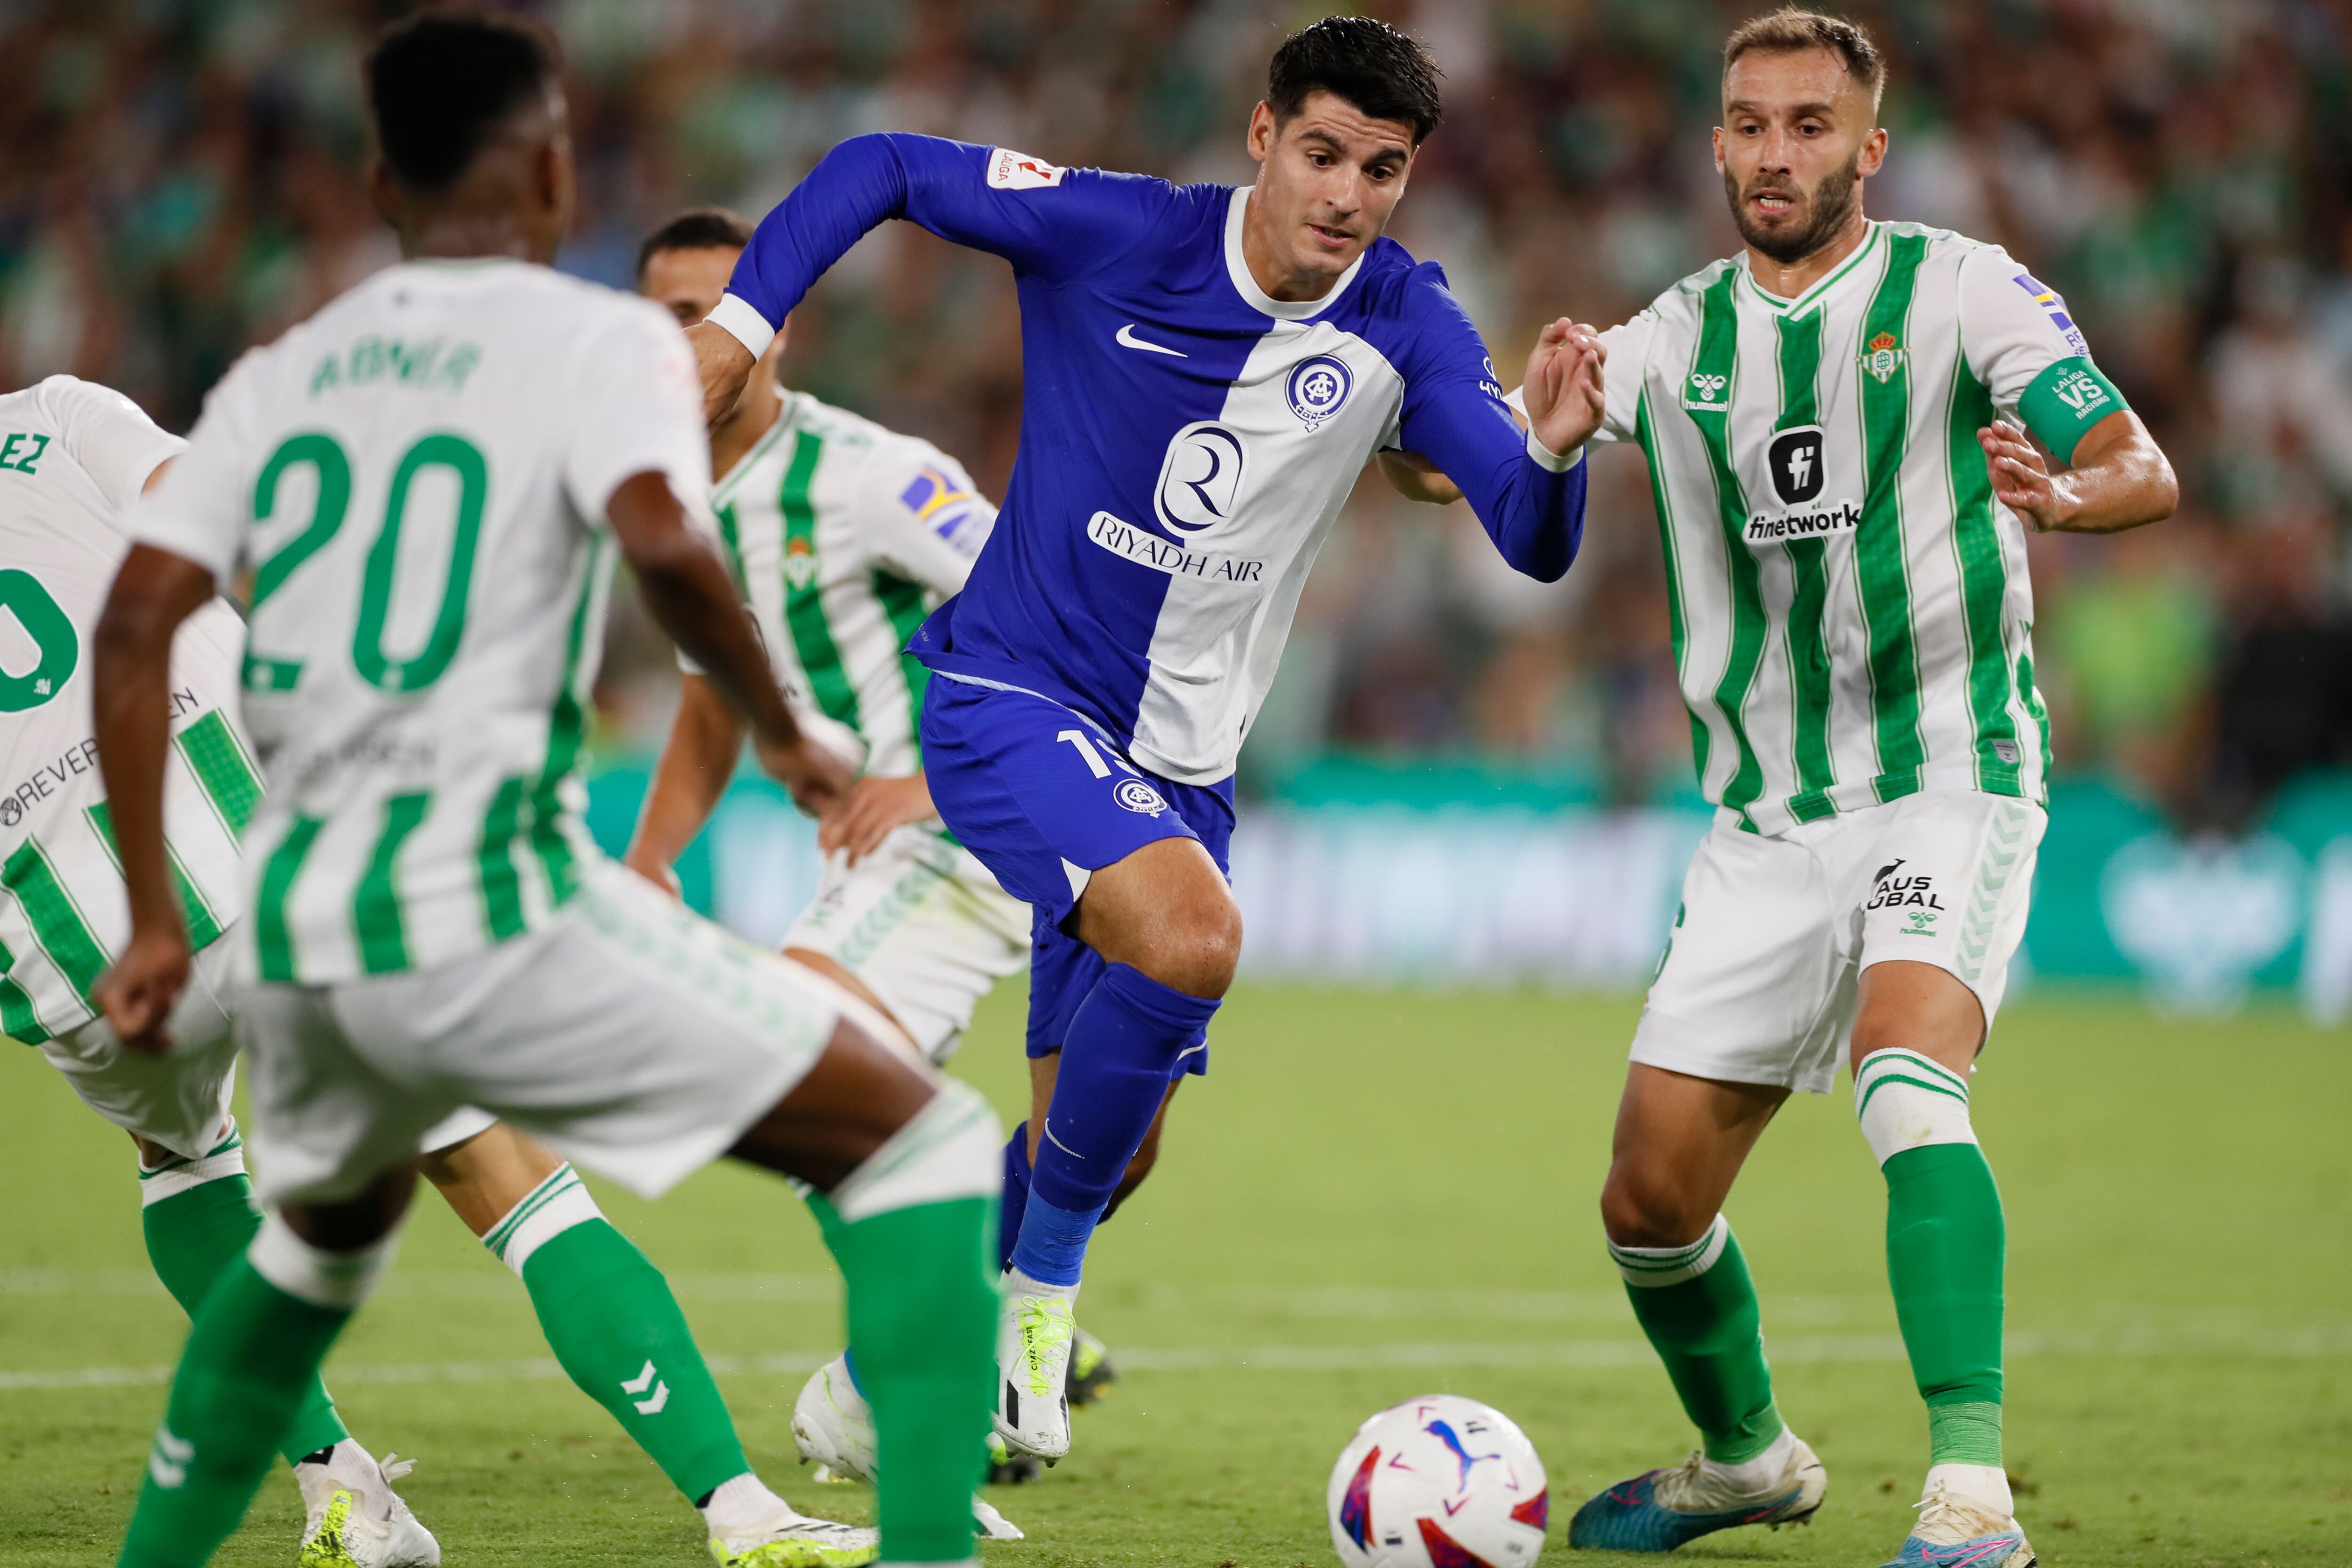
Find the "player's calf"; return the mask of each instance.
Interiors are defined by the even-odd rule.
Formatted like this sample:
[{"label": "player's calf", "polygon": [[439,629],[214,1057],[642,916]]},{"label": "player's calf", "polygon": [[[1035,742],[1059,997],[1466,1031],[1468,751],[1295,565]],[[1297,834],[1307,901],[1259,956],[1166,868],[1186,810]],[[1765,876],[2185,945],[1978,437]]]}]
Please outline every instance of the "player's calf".
[{"label": "player's calf", "polygon": [[197,1311],[162,1424],[151,1448],[146,1478],[120,1562],[126,1564],[184,1565],[202,1563],[236,1526],[338,1334],[388,1266],[415,1179],[414,1166],[403,1165],[344,1204],[289,1207],[266,1220],[247,1253],[225,1270]]},{"label": "player's calf", "polygon": [[1969,1083],[1961,1074],[1917,1051],[1882,1048],[1861,1059],[1854,1076],[1854,1103],[1862,1131],[1881,1167],[1888,1186],[1887,1251],[1890,1283],[1917,1387],[1929,1410],[1930,1467],[1922,1499],[1946,1495],[1992,1518],[2008,1520],[2011,1505],[2001,1457],[2001,1358],[2005,1226],[1998,1190],[1972,1127]]}]

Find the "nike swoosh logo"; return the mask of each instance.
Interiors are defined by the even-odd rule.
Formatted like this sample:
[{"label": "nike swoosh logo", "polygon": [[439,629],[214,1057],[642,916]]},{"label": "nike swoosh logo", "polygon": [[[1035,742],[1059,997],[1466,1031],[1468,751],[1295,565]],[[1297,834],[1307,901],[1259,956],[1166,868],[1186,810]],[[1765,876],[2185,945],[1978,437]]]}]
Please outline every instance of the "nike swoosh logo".
[{"label": "nike swoosh logo", "polygon": [[1132,349],[1181,358],[1190,357],[1183,352],[1138,339],[1133,334],[1133,322],[1121,327],[1115,335],[1115,340],[1120,345]]}]

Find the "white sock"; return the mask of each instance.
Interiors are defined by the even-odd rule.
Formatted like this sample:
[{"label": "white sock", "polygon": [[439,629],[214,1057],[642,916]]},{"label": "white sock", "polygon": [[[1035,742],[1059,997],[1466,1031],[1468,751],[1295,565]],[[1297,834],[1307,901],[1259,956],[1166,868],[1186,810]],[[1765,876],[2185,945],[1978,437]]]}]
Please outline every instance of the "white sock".
[{"label": "white sock", "polygon": [[725,1538],[770,1531],[802,1517],[788,1503],[772,1491],[753,1472],[746,1471],[717,1487],[700,1511],[711,1533]]},{"label": "white sock", "polygon": [[1792,1432],[1785,1427],[1766,1449],[1747,1460],[1729,1465],[1710,1459],[1704,1461],[1708,1475],[1730,1492],[1745,1495],[1761,1495],[1780,1482],[1796,1445]]},{"label": "white sock", "polygon": [[[1065,1286],[1044,1283],[1033,1279],[1016,1268],[1007,1268],[1003,1278],[1003,1292],[1008,1298],[1016,1295],[1059,1298],[1074,1304],[1081,1289],[1077,1283]],[[952,1565],[940,1565],[940,1568],[952,1568]]]},{"label": "white sock", "polygon": [[2005,1470],[2001,1467],[1952,1463],[1935,1465],[1927,1471],[1921,1500],[1933,1496],[1940,1483],[1955,1497],[1963,1498],[2006,1520],[2014,1516],[2013,1498]]}]

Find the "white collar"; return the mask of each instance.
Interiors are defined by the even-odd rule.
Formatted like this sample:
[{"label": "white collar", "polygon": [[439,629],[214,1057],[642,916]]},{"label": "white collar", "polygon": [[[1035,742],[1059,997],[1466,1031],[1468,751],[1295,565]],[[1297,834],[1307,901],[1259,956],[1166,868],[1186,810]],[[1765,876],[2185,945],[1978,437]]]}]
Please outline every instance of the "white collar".
[{"label": "white collar", "polygon": [[1248,267],[1243,253],[1243,235],[1246,203],[1252,188],[1241,187],[1233,191],[1223,234],[1224,258],[1230,280],[1245,303],[1264,314],[1285,320],[1305,320],[1326,312],[1339,302],[1359,272],[1370,246],[1342,273],[1324,297],[1309,301],[1277,301],[1258,287]]}]

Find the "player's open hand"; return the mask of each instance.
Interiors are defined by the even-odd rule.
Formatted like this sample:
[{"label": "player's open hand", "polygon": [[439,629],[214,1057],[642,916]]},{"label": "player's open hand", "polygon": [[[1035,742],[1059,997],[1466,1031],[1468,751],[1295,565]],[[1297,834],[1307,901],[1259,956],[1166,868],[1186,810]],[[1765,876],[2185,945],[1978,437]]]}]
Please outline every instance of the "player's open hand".
[{"label": "player's open hand", "polygon": [[2038,449],[2015,427],[1998,422],[1976,432],[1987,457],[1988,471],[1995,497],[2036,532],[2063,528],[2077,507],[2072,488],[2062,476],[2053,476]]},{"label": "player's open hand", "polygon": [[191,973],[191,956],[185,932],[135,928],[121,954],[94,984],[90,996],[127,1050],[142,1055],[158,1056],[167,1053],[173,1044],[165,1024]]},{"label": "player's open hand", "polygon": [[781,743],[755,736],[755,751],[764,769],[787,789],[799,809],[820,821],[839,808],[853,789],[856,776],[854,765],[803,731],[791,741]]},{"label": "player's open hand", "polygon": [[820,821],[818,845],[826,855],[844,849],[852,866],[877,850],[891,832],[901,826],[925,821],[936,814],[924,776],[919,773],[904,777],[866,777],[856,781],[841,805]]},{"label": "player's open hand", "polygon": [[1563,457],[1584,444],[1599,431],[1606,407],[1603,371],[1607,352],[1596,329],[1562,318],[1544,327],[1527,365],[1523,395],[1532,434],[1546,450]]},{"label": "player's open hand", "polygon": [[687,336],[692,348],[702,387],[705,423],[714,424],[737,404],[756,361],[747,348],[729,331],[706,320],[687,328]]}]

